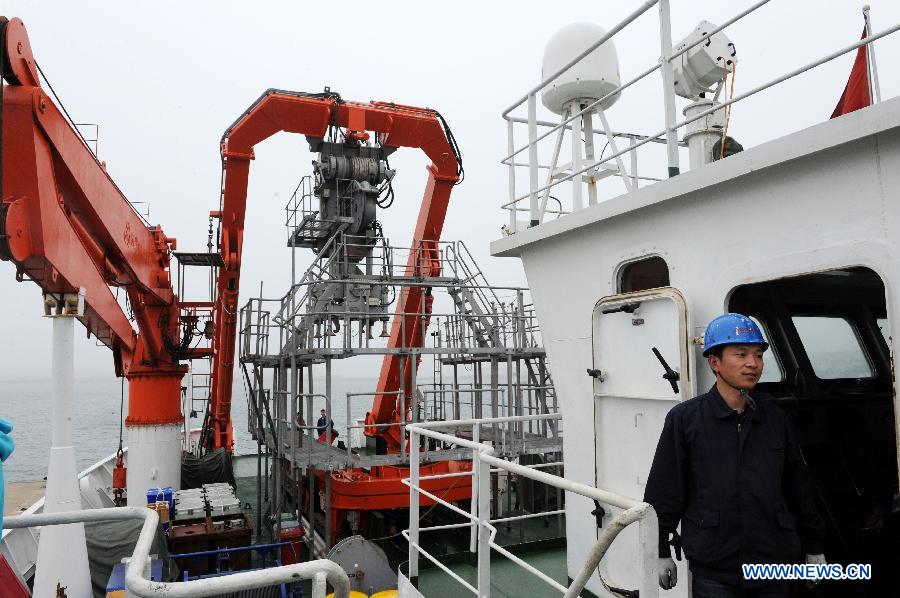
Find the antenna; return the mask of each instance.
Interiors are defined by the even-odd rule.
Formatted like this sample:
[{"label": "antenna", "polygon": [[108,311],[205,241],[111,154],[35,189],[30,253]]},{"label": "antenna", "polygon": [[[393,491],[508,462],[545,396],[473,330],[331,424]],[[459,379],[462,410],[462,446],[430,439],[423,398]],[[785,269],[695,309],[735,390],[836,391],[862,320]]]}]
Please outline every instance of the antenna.
[{"label": "antenna", "polygon": [[[736,70],[737,54],[735,46],[723,32],[710,33],[719,28],[706,20],[699,23],[690,34],[680,41],[673,49],[674,54],[687,48],[673,63],[674,89],[676,94],[693,102],[684,109],[683,113],[687,118],[719,105],[718,99],[727,75]],[[695,169],[714,160],[724,153],[724,148],[717,153],[712,150],[716,143],[725,144],[726,110],[719,110],[688,124],[684,138],[689,148],[690,168]],[[706,98],[706,94],[713,94],[713,98]]]}]

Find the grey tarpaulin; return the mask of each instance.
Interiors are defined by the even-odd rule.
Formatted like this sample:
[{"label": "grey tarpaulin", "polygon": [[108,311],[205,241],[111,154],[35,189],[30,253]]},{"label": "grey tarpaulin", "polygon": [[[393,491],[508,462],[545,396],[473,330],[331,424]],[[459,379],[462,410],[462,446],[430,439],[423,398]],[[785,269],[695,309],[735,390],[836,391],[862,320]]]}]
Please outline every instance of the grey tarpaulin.
[{"label": "grey tarpaulin", "polygon": [[[84,523],[93,592],[95,597],[105,597],[107,584],[114,565],[132,554],[143,524],[143,520],[125,520]],[[164,561],[163,572],[166,581],[172,580],[178,571],[169,571],[168,551],[162,529],[160,526],[150,551],[150,555],[155,555]],[[173,562],[172,569],[176,568]]]},{"label": "grey tarpaulin", "polygon": [[182,460],[182,476],[181,489],[198,488],[207,483],[228,482],[232,487],[236,486],[233,470],[231,455],[223,448],[208,453],[200,457],[184,452]]}]

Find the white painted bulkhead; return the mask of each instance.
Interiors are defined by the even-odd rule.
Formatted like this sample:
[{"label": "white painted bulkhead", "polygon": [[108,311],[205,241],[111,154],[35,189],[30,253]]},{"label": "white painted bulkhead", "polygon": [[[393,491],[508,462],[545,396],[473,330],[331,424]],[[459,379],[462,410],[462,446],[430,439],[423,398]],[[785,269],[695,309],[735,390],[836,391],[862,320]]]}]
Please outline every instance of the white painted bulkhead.
[{"label": "white painted bulkhead", "polygon": [[[617,294],[617,274],[623,262],[657,254],[668,263],[671,285],[686,302],[684,343],[701,334],[709,320],[726,310],[729,293],[738,285],[842,267],[866,266],[880,275],[884,283],[889,321],[900,319],[900,196],[900,99],[894,99],[781,138],[696,170],[596,205],[492,243],[492,255],[521,257],[532,294],[564,420],[565,477],[640,499],[665,414],[678,400],[706,390],[714,382],[696,345],[689,343],[685,363],[665,355],[671,366],[682,374],[682,395],[645,399],[597,397],[586,369],[606,367],[593,361],[592,319],[597,301]],[[592,503],[570,493],[566,498],[569,577],[575,577],[596,537]],[[637,530],[626,530],[613,545],[603,570],[607,583],[633,589],[639,574],[636,549]],[[661,383],[662,368],[645,347],[649,361],[637,363],[625,375]],[[678,586],[666,595],[688,596],[687,569],[680,562]],[[596,574],[586,587],[596,595],[606,595]],[[584,448],[596,438],[597,454]],[[891,341],[892,355],[898,351],[896,336]],[[895,393],[894,416],[900,413]]]},{"label": "white painted bulkhead", "polygon": [[168,424],[166,425],[148,425],[128,426],[129,453],[127,459],[127,488],[134,491],[129,491],[127,497],[127,506],[146,506],[146,492],[148,488],[170,486],[177,489],[181,489],[181,459],[183,439],[183,431],[182,424]]}]

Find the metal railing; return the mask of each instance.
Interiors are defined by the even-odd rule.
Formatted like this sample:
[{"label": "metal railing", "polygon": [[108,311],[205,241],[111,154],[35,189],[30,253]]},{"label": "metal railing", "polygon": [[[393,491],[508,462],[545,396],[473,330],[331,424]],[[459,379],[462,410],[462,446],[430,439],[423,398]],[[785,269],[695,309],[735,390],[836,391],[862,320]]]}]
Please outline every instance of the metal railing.
[{"label": "metal railing", "polygon": [[[377,323],[383,327],[380,336],[385,337],[390,320],[400,317],[402,326],[424,312],[424,304],[417,311],[400,313],[390,310],[406,287],[444,288],[452,303],[453,313],[430,314],[431,322],[441,334],[435,340],[436,346],[466,349],[509,347],[521,349],[536,348],[542,344],[529,290],[517,287],[492,287],[463,242],[424,242],[417,248],[398,247],[383,243],[365,247],[342,233],[336,233],[325,245],[300,278],[282,297],[274,298],[252,297],[239,311],[240,357],[271,355],[303,349],[371,349],[372,329]],[[335,289],[354,302],[328,300]],[[352,259],[362,249],[370,250],[366,258]],[[411,269],[406,265],[410,255],[417,256]],[[356,335],[349,334],[350,323],[358,327]],[[337,328],[344,328],[338,339],[333,337]],[[510,295],[509,300],[502,298],[501,293]]]},{"label": "metal railing", "polygon": [[[290,296],[279,298],[250,298],[239,312],[240,357],[275,355],[324,349],[333,350],[388,352],[374,338],[387,336],[391,320],[398,321],[404,334],[408,323],[418,320],[425,326],[424,307],[408,312],[347,309],[338,304],[307,301],[307,293],[303,293],[300,304],[289,309],[284,303],[291,300]],[[421,353],[466,354],[495,351],[504,348],[527,350],[542,347],[539,326],[533,305],[526,300],[525,289],[511,289],[517,296],[516,300],[486,305],[464,301],[453,301],[452,311],[435,310],[428,314],[429,328],[440,333],[432,338],[432,347],[414,348]],[[421,282],[394,282],[394,294],[399,294],[403,288],[421,286]],[[408,352],[409,347],[397,347],[393,352]],[[381,328],[380,334],[375,328],[379,323]]]},{"label": "metal railing", "polygon": [[241,572],[222,577],[201,579],[184,582],[157,582],[147,579],[145,569],[150,559],[151,546],[159,525],[158,514],[154,510],[132,507],[119,507],[72,511],[48,514],[35,514],[6,517],[2,527],[12,529],[80,523],[131,520],[142,520],[143,524],[132,556],[126,568],[125,578],[127,591],[144,598],[197,598],[266,587],[286,583],[292,583],[302,579],[313,579],[313,598],[326,598],[326,583],[332,585],[335,598],[349,598],[350,584],[346,572],[336,563],[325,559],[253,571]]},{"label": "metal railing", "polygon": [[282,566],[278,548],[287,551],[292,558],[293,562],[299,562],[300,559],[296,549],[296,542],[277,542],[265,544],[258,544],[229,548],[224,548],[184,553],[170,553],[169,558],[173,561],[187,562],[188,566],[195,565],[201,568],[209,562],[209,557],[213,557],[216,571],[192,576],[186,567],[181,572],[184,581],[209,577],[214,577],[224,574],[232,574],[239,571],[231,569],[233,555],[251,554],[257,556],[260,562],[257,569],[265,569],[276,566]]},{"label": "metal railing", "polygon": [[[444,384],[439,387],[433,384],[421,384],[411,393],[402,390],[386,392],[346,392],[344,405],[334,397],[319,393],[298,393],[285,414],[276,413],[273,420],[276,425],[278,437],[283,439],[285,450],[294,464],[307,465],[329,459],[328,455],[323,456],[321,446],[331,446],[336,436],[329,424],[322,435],[314,421],[301,421],[289,413],[310,413],[313,420],[320,409],[325,409],[326,419],[334,424],[334,429],[343,433],[344,451],[349,461],[356,450],[363,447],[353,441],[359,431],[375,430],[433,421],[447,421],[448,413],[452,420],[468,421],[484,413],[502,415],[531,415],[557,413],[558,407],[553,386],[536,386],[525,383],[510,383],[493,389],[488,386],[477,388],[471,382],[456,385]],[[500,429],[494,428],[493,436],[497,451],[502,455],[518,454],[525,444],[536,439],[559,439],[562,433],[561,421],[552,420],[532,420]],[[405,394],[410,394],[416,399],[408,398],[407,409],[400,410],[398,422],[372,424],[360,423],[371,404],[371,399],[377,396],[391,396],[396,399]],[[253,410],[263,410],[257,400],[251,399]],[[406,458],[406,444],[400,448],[400,457]],[[365,406],[354,405],[354,400],[365,399]],[[250,426],[259,425],[257,421],[250,421]],[[512,394],[513,400],[507,400],[507,394]],[[325,444],[318,443],[321,435]]]},{"label": "metal railing", "polygon": [[[566,598],[579,596],[590,577],[598,567],[610,545],[624,528],[634,523],[638,524],[640,559],[642,570],[638,592],[643,598],[653,598],[659,595],[657,574],[658,524],[655,512],[649,504],[547,473],[538,469],[504,460],[494,456],[494,447],[480,441],[481,427],[533,420],[560,420],[560,414],[536,415],[423,423],[407,425],[411,446],[417,446],[421,436],[472,450],[473,470],[469,472],[442,475],[472,476],[471,512],[466,511],[423,489],[419,483],[434,476],[419,476],[419,455],[411,455],[409,478],[403,480],[410,489],[410,528],[402,532],[409,544],[409,579],[418,578],[419,556],[423,556],[479,598],[489,598],[491,590],[491,552],[495,551],[558,591]],[[495,519],[491,519],[490,504],[491,475],[492,470],[500,470],[555,487],[623,510],[604,525],[582,568],[568,587],[516,556],[495,541],[497,533],[495,523],[559,514],[558,510]],[[424,532],[470,527],[470,551],[477,554],[477,585],[472,585],[423,548],[420,542],[420,534]],[[465,523],[420,528],[420,494],[469,520]],[[434,428],[459,428],[469,426],[472,430],[472,441],[440,432]]]},{"label": "metal railing", "polygon": [[[560,200],[557,211],[547,211],[547,205],[551,190],[561,184],[574,180],[581,184],[580,177],[604,167],[612,173],[623,178],[627,193],[637,189],[639,180],[659,180],[637,176],[637,150],[652,142],[665,143],[669,177],[679,174],[679,147],[686,145],[677,139],[677,130],[865,45],[870,47],[873,42],[900,29],[898,24],[864,38],[752,89],[676,122],[675,90],[673,80],[673,62],[692,49],[768,3],[771,0],[760,0],[697,39],[673,52],[671,35],[670,0],[648,0],[586,49],[556,71],[550,74],[505,110],[502,115],[507,124],[507,155],[500,163],[508,167],[508,199],[500,206],[509,212],[509,223],[505,230],[511,234],[518,231],[517,212],[528,212],[530,227],[542,223],[546,214],[564,215],[581,208],[579,191],[568,210]],[[661,55],[657,63],[580,110],[564,116],[559,124],[537,119],[537,95],[559,77],[615,36],[654,6],[658,6]],[[637,135],[612,132],[606,120],[601,104],[658,71],[661,76],[665,126],[651,135]],[[605,133],[613,153],[601,160],[589,160],[559,176],[554,176],[562,135],[565,130],[579,130],[576,121],[593,112],[599,115]],[[559,135],[550,166],[539,164],[537,144],[555,133]],[[528,174],[528,191],[519,195],[516,190],[516,167],[526,167]],[[527,124],[528,142],[516,147],[515,128],[517,124]],[[625,171],[621,158],[630,153],[632,173]],[[618,149],[615,141],[618,137],[631,140],[627,148]],[[527,108],[527,117],[513,116],[512,112],[523,106]],[[539,170],[548,170],[546,184],[539,184]],[[528,151],[528,162],[516,162],[516,156]],[[591,135],[596,131],[592,130],[584,133]],[[538,126],[544,129],[539,135]]]},{"label": "metal railing", "polygon": [[314,209],[314,202],[313,182],[310,175],[304,175],[300,180],[285,206],[285,226],[287,229],[289,243],[295,232],[304,220],[308,218],[315,218],[318,214],[318,210]]}]

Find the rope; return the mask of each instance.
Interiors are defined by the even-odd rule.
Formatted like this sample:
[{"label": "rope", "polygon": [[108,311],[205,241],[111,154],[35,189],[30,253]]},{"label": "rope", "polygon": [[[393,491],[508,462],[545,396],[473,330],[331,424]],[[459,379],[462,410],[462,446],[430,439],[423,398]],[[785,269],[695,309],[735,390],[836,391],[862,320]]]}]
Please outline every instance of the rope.
[{"label": "rope", "polygon": [[[67,119],[71,127],[75,132],[96,163],[103,171],[106,175],[109,181],[125,199],[125,195],[118,186],[106,172],[96,154],[91,150],[90,146],[73,119],[65,107],[39,63],[35,59],[35,65],[41,77],[47,85],[55,100]],[[126,199],[136,215],[149,227],[151,225],[148,219],[142,213],[135,209],[133,203]]]},{"label": "rope", "polygon": [[35,65],[44,81],[47,85],[59,106],[67,118],[70,124],[85,146],[89,150],[91,150],[86,140],[58,96],[49,80],[41,68],[39,63],[35,59]]}]

